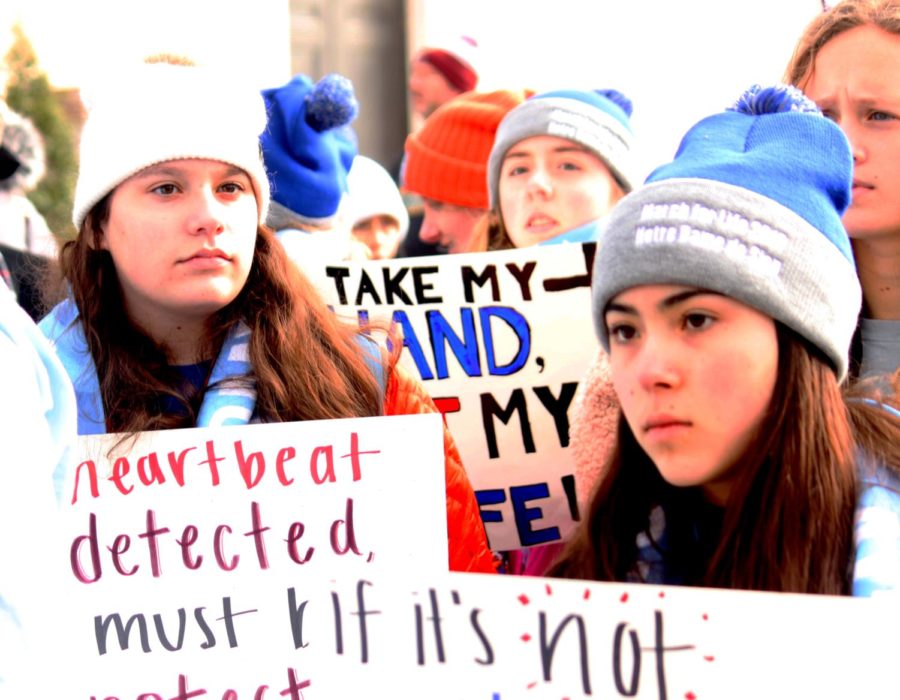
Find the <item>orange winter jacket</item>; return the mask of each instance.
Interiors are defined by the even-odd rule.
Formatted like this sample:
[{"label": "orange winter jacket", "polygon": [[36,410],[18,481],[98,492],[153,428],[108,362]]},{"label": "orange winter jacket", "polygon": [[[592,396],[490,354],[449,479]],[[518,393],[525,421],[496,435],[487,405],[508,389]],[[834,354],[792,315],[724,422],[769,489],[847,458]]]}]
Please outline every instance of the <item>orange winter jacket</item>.
[{"label": "orange winter jacket", "polygon": [[[452,436],[444,424],[444,442],[449,562],[450,570],[495,573],[494,558],[489,548],[473,489],[463,466]],[[402,415],[437,412],[437,408],[419,380],[398,367],[394,367],[386,387],[384,411],[385,415]]]}]

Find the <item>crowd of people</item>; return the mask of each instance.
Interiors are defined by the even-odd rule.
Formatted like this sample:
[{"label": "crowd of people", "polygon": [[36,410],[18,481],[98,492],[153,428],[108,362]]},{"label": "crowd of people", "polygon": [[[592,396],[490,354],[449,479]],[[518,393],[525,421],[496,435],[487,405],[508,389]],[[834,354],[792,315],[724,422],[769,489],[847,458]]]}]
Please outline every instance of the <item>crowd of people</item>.
[{"label": "crowd of people", "polygon": [[[735,105],[698,122],[686,133],[676,154],[641,183],[635,180],[630,98],[616,89],[477,92],[477,73],[468,56],[431,48],[415,55],[410,87],[423,121],[408,138],[397,184],[387,168],[360,154],[351,125],[359,108],[347,78],[301,76],[260,94],[185,60],[157,57],[136,69],[132,81],[95,97],[82,133],[73,221],[78,233],[58,251],[58,284],[46,286],[47,305],[37,328],[7,289],[0,289],[4,384],[16,387],[17,405],[3,404],[13,454],[31,454],[33,463],[0,473],[0,551],[6,552],[12,492],[46,501],[74,436],[221,425],[436,412],[424,385],[398,364],[401,344],[384,341],[395,331],[344,325],[329,309],[303,271],[311,265],[409,255],[411,237],[445,255],[544,245],[595,242],[591,315],[599,346],[574,403],[571,434],[587,515],[570,541],[520,552],[491,552],[469,479],[449,430],[443,430],[450,570],[859,596],[900,590],[900,175],[900,1],[844,0],[817,17],[799,40],[782,85],[735,87]],[[0,630],[15,628],[15,567],[0,568]],[[217,105],[216,115],[181,108],[191,100]],[[18,169],[14,152],[4,153],[8,178]],[[19,444],[39,432],[40,453]]]}]

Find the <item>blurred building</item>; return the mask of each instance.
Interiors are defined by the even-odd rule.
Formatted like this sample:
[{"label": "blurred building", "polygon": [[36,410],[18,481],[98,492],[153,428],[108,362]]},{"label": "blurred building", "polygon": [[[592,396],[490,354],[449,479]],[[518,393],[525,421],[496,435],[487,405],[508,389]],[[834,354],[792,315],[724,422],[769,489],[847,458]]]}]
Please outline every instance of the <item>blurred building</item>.
[{"label": "blurred building", "polygon": [[389,167],[401,151],[410,126],[407,104],[407,49],[410,35],[410,22],[414,21],[415,10],[407,0],[288,0],[290,17],[291,74],[303,73],[316,80],[331,72],[337,72],[351,79],[360,105],[360,113],[353,125],[359,139],[360,152]]}]

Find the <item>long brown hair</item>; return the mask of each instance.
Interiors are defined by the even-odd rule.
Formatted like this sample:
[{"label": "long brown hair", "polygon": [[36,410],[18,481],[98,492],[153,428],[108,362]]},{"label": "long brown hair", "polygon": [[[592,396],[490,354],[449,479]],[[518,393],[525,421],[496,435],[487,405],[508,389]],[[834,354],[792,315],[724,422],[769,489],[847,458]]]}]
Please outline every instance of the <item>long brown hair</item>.
[{"label": "long brown hair", "polygon": [[[785,72],[784,81],[803,89],[812,75],[818,54],[826,44],[840,34],[861,26],[872,26],[894,35],[900,35],[900,0],[843,0],[819,14],[808,24],[798,41]],[[858,327],[852,341],[850,353],[850,375],[854,380],[858,378],[863,359],[863,348],[861,331]]]},{"label": "long brown hair", "polygon": [[[266,422],[381,415],[382,408],[381,380],[373,374],[358,340],[359,329],[336,318],[306,276],[291,262],[269,228],[258,228],[253,261],[247,282],[233,301],[208,319],[202,341],[203,356],[216,358],[229,331],[241,321],[251,329],[250,360],[257,393],[256,414]],[[176,371],[169,367],[165,348],[154,341],[127,317],[119,280],[111,255],[100,247],[102,225],[108,217],[110,194],[92,208],[75,240],[66,243],[60,253],[61,273],[78,307],[88,346],[96,367],[108,431],[126,433],[194,425],[202,395],[186,395]],[[161,396],[181,406],[183,410],[163,412],[158,409]],[[382,353],[383,372],[397,358]]]},{"label": "long brown hair", "polygon": [[892,34],[900,34],[900,0],[844,0],[816,16],[805,29],[796,46],[785,73],[785,81],[802,89],[813,68],[817,54],[830,40],[842,33],[859,26],[872,25]]},{"label": "long brown hair", "polygon": [[483,229],[485,237],[487,241],[487,251],[501,250],[514,249],[515,246],[510,238],[499,210],[490,210],[479,223],[478,226]]},{"label": "long brown hair", "polygon": [[737,477],[721,516],[721,527],[705,549],[684,535],[684,523],[705,507],[699,487],[679,488],[666,483],[621,416],[618,439],[605,475],[589,502],[588,516],[548,575],[569,578],[622,581],[638,578],[636,538],[642,532],[649,533],[650,512],[659,505],[664,509],[670,563],[686,584],[718,587],[804,593],[849,594],[851,582],[850,567],[853,549],[853,521],[858,492],[857,461],[860,448],[891,469],[900,470],[900,419],[864,401],[846,399],[827,360],[816,349],[788,328],[776,323],[779,345],[778,382],[758,437],[733,471]]}]

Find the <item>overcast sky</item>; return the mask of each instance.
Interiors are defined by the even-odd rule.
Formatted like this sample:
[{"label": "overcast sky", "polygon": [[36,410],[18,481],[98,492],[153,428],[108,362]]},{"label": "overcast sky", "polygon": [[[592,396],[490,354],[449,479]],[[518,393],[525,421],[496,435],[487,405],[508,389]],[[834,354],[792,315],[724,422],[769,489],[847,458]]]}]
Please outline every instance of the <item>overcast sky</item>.
[{"label": "overcast sky", "polygon": [[[616,87],[635,102],[633,123],[638,140],[638,172],[643,175],[660,162],[671,158],[683,132],[697,120],[728,105],[751,83],[779,80],[800,31],[821,8],[820,0],[617,0],[407,0],[417,5],[422,22],[417,39],[457,30],[475,36],[481,45],[483,88],[530,87],[540,90],[567,87]],[[51,81],[60,86],[78,85],[100,67],[163,49],[189,53],[204,62],[224,64],[250,77],[262,87],[283,83],[289,76],[287,0],[38,0],[1,0],[0,30],[20,18]]]}]

